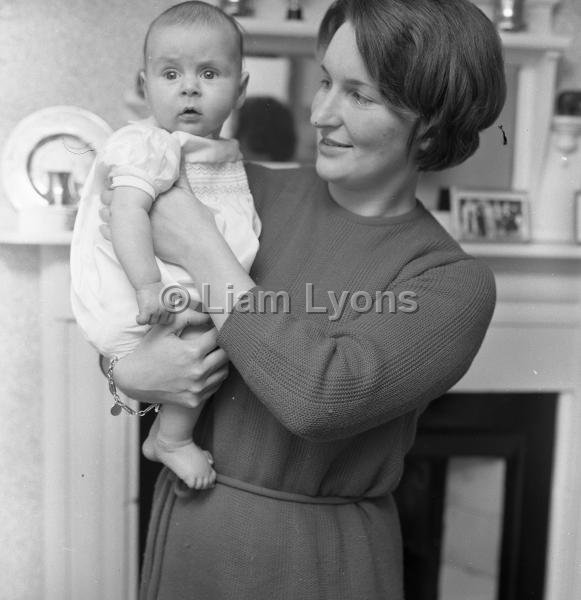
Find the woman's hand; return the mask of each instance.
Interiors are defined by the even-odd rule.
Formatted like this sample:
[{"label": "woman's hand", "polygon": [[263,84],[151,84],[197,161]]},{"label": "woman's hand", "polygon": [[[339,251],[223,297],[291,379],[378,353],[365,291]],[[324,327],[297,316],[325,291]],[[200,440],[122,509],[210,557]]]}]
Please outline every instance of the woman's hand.
[{"label": "woman's hand", "polygon": [[[169,326],[155,326],[146,334],[137,348],[130,354],[122,358],[116,365],[114,374],[117,387],[129,397],[146,403],[172,403],[191,408],[197,406],[215,393],[227,376],[228,372],[228,359],[226,353],[216,344],[217,332],[215,328],[207,329],[208,315],[190,310],[176,316],[176,321]],[[182,328],[193,327],[204,332],[179,338]]]},{"label": "woman's hand", "polygon": [[154,204],[150,214],[153,236],[155,254],[161,259],[181,266],[185,266],[189,257],[197,259],[222,239],[210,210],[196,198],[190,190],[180,185],[176,185],[160,196]]},{"label": "woman's hand", "polygon": [[[150,214],[155,255],[165,261],[183,266],[191,259],[195,262],[199,260],[203,260],[204,250],[222,241],[222,237],[217,228],[211,211],[202,203],[198,200],[191,190],[185,178],[180,177],[174,186],[160,196],[153,205]],[[110,218],[110,207],[113,195],[111,190],[106,190],[101,194],[102,207],[100,211],[100,216],[104,223],[101,227],[101,232],[106,239],[111,239],[109,224]]]}]

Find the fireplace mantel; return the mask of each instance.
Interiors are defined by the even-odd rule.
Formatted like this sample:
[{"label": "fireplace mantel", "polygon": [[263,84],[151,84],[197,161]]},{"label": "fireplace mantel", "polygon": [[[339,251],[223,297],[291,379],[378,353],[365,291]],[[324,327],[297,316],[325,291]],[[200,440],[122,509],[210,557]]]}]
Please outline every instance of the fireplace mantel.
[{"label": "fireplace mantel", "polygon": [[[41,264],[42,350],[43,403],[48,409],[43,415],[44,496],[44,599],[133,599],[137,591],[138,423],[129,417],[112,418],[109,413],[110,399],[94,352],[79,334],[69,306],[68,235],[58,235],[25,240],[19,235],[0,235],[1,242],[17,245],[38,244]],[[452,391],[469,392],[546,391],[559,393],[558,416],[545,600],[568,600],[581,594],[581,509],[581,381],[581,280],[578,276],[581,246],[522,244],[465,244],[466,250],[487,262],[496,274],[498,303],[489,332],[471,369]]]}]

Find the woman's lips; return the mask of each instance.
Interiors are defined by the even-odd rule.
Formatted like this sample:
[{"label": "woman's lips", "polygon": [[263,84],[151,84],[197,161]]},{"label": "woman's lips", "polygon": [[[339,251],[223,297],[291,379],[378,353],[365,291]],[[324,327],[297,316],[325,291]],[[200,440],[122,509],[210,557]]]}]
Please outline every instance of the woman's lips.
[{"label": "woman's lips", "polygon": [[353,147],[351,145],[343,144],[334,140],[330,138],[321,138],[318,145],[318,149],[320,154],[329,156],[333,156],[341,154],[346,150],[347,150]]},{"label": "woman's lips", "polygon": [[344,144],[327,137],[322,137],[324,138],[321,138],[320,144],[331,147],[346,148],[350,148],[351,146],[347,144]]}]

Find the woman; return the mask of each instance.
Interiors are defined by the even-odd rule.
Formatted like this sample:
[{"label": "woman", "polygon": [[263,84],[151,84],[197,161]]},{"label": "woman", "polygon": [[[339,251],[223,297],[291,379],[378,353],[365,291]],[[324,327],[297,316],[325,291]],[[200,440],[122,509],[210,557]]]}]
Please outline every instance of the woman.
[{"label": "woman", "polygon": [[[413,442],[417,418],[428,403],[450,389],[468,369],[483,339],[494,308],[494,279],[487,268],[464,253],[415,198],[419,172],[458,165],[478,147],[478,132],[494,123],[504,102],[505,88],[500,42],[491,22],[468,0],[339,0],[330,7],[320,27],[321,83],[313,102],[311,122],[319,131],[316,170],[273,171],[248,164],[249,181],[263,225],[260,249],[250,275],[243,271],[218,234],[208,213],[187,191],[175,188],[157,203],[152,217],[157,254],[180,265],[205,286],[214,329],[192,340],[178,339],[170,329],[154,329],[135,352],[119,361],[113,374],[120,388],[137,399],[193,405],[213,394],[194,435],[213,455],[218,478],[215,489],[189,494],[176,493],[175,477],[165,470],[158,481],[144,565],[142,599],[182,599],[402,599],[402,546],[396,509],[391,495],[401,476],[404,455]],[[283,292],[274,300],[265,299],[266,292]],[[224,383],[226,355],[232,364]]]}]

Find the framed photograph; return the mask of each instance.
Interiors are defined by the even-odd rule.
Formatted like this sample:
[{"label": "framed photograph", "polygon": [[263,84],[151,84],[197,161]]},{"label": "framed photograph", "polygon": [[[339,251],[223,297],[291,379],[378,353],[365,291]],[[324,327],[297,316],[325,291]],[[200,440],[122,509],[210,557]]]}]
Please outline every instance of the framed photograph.
[{"label": "framed photograph", "polygon": [[53,106],[35,112],[20,121],[6,140],[0,162],[1,179],[8,199],[18,211],[39,208],[53,207],[59,211],[78,203],[80,190],[91,168],[96,153],[113,131],[105,121],[90,111],[74,106]]},{"label": "framed photograph", "polygon": [[450,200],[451,206],[452,231],[458,240],[480,242],[527,242],[531,240],[530,229],[530,219],[529,200],[526,192],[471,190],[456,188],[451,188]]}]

